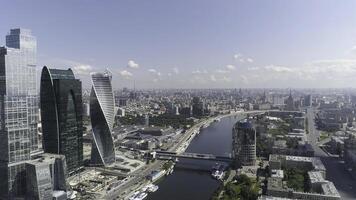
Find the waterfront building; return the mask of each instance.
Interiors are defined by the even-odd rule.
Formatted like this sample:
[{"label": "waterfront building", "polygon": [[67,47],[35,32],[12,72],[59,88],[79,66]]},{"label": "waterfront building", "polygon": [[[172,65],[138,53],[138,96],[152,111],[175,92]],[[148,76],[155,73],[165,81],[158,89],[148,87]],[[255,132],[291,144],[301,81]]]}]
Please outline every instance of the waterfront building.
[{"label": "waterfront building", "polygon": [[45,153],[38,156],[30,161],[26,162],[26,199],[31,199],[46,200],[61,197],[63,197],[59,199],[67,199],[67,190],[66,179],[67,175],[66,168],[65,155],[49,154]]},{"label": "waterfront building", "polygon": [[250,122],[246,120],[244,121],[240,121],[238,122],[234,125],[232,133],[233,137],[233,157],[235,160],[235,165],[238,166],[251,166],[255,165],[256,161],[256,131],[253,127],[251,122]]},{"label": "waterfront building", "polygon": [[83,125],[82,114],[83,116],[82,92],[81,81],[75,77],[71,69],[64,70],[60,69],[51,69],[47,67],[43,67],[41,78],[40,91],[40,98],[43,138],[43,148],[46,153],[60,154],[65,155],[67,164],[68,172],[72,173],[79,169],[83,164]]},{"label": "waterfront building", "polygon": [[0,47],[0,74],[1,78],[0,83],[0,147],[1,151],[0,158],[0,179],[2,180],[0,184],[0,199],[9,199],[24,195],[25,191],[25,162],[30,160],[30,154],[38,149],[38,137],[37,133],[38,113],[38,99],[36,84],[36,38],[32,35],[30,30],[22,29],[11,29],[9,34],[6,37],[6,47]]},{"label": "waterfront building", "polygon": [[114,121],[114,99],[111,82],[112,75],[108,70],[103,73],[91,73],[92,87],[90,98],[90,113],[92,128],[93,139],[91,155],[91,165],[102,165],[106,166],[115,162],[115,156],[114,145],[112,136],[112,132]]}]

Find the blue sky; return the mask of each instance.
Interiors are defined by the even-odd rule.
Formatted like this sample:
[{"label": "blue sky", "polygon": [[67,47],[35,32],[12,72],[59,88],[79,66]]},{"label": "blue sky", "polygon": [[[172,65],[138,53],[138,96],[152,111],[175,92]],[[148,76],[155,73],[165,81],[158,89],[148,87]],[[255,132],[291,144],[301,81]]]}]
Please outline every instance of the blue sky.
[{"label": "blue sky", "polygon": [[138,88],[205,88],[216,87],[221,88],[230,87],[355,87],[356,81],[356,1],[300,0],[291,1],[279,0],[260,1],[248,0],[244,1],[232,0],[181,0],[177,1],[161,0],[140,1],[136,0],[118,1],[95,1],[91,0],[81,1],[28,1],[15,0],[1,2],[0,45],[4,45],[4,39],[10,28],[21,27],[31,29],[38,41],[38,70],[44,65],[59,68],[73,68],[82,80],[85,87],[89,87],[89,71],[103,71],[107,67],[114,73],[113,83],[115,88],[132,87],[134,80]]}]

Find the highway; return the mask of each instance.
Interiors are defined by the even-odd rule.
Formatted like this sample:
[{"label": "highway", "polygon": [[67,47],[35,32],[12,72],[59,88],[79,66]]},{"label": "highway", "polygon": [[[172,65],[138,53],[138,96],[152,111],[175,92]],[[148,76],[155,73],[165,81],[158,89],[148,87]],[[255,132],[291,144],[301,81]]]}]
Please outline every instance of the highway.
[{"label": "highway", "polygon": [[309,108],[307,109],[308,127],[309,133],[307,137],[310,144],[312,145],[315,152],[315,157],[320,157],[327,171],[326,176],[327,180],[332,181],[335,185],[339,192],[343,200],[349,200],[356,199],[356,180],[354,180],[345,168],[342,159],[335,157],[331,157],[318,146],[318,139],[320,132],[316,128],[314,119],[316,111],[314,108]]}]

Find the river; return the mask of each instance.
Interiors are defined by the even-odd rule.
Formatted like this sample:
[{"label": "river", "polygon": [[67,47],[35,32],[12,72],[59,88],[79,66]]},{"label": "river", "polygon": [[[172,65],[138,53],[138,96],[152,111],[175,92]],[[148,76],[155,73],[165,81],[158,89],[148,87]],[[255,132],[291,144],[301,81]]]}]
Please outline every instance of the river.
[{"label": "river", "polygon": [[[208,200],[219,186],[219,182],[211,177],[209,171],[216,162],[208,161],[185,159],[180,159],[176,165],[173,174],[169,175],[158,182],[159,190],[149,195],[147,199],[152,200]],[[204,129],[195,137],[187,148],[186,152],[201,153],[210,153],[216,155],[226,156],[230,155],[232,147],[232,126],[242,117],[236,116],[224,117],[218,122],[214,122],[208,127]]]}]

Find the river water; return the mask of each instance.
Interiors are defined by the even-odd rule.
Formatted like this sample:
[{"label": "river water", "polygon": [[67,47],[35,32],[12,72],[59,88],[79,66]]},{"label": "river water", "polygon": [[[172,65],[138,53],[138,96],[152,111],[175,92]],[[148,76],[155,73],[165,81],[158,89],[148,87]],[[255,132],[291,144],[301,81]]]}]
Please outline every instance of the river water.
[{"label": "river water", "polygon": [[[152,200],[208,200],[219,186],[219,182],[210,176],[210,169],[216,163],[212,161],[208,161],[185,159],[180,159],[176,165],[173,174],[169,175],[158,182],[159,190],[149,195],[147,199]],[[210,153],[216,155],[226,156],[230,155],[232,147],[232,126],[242,117],[238,116],[224,117],[218,122],[214,122],[208,127],[202,130],[192,141],[186,151],[186,152],[201,153]]]}]

